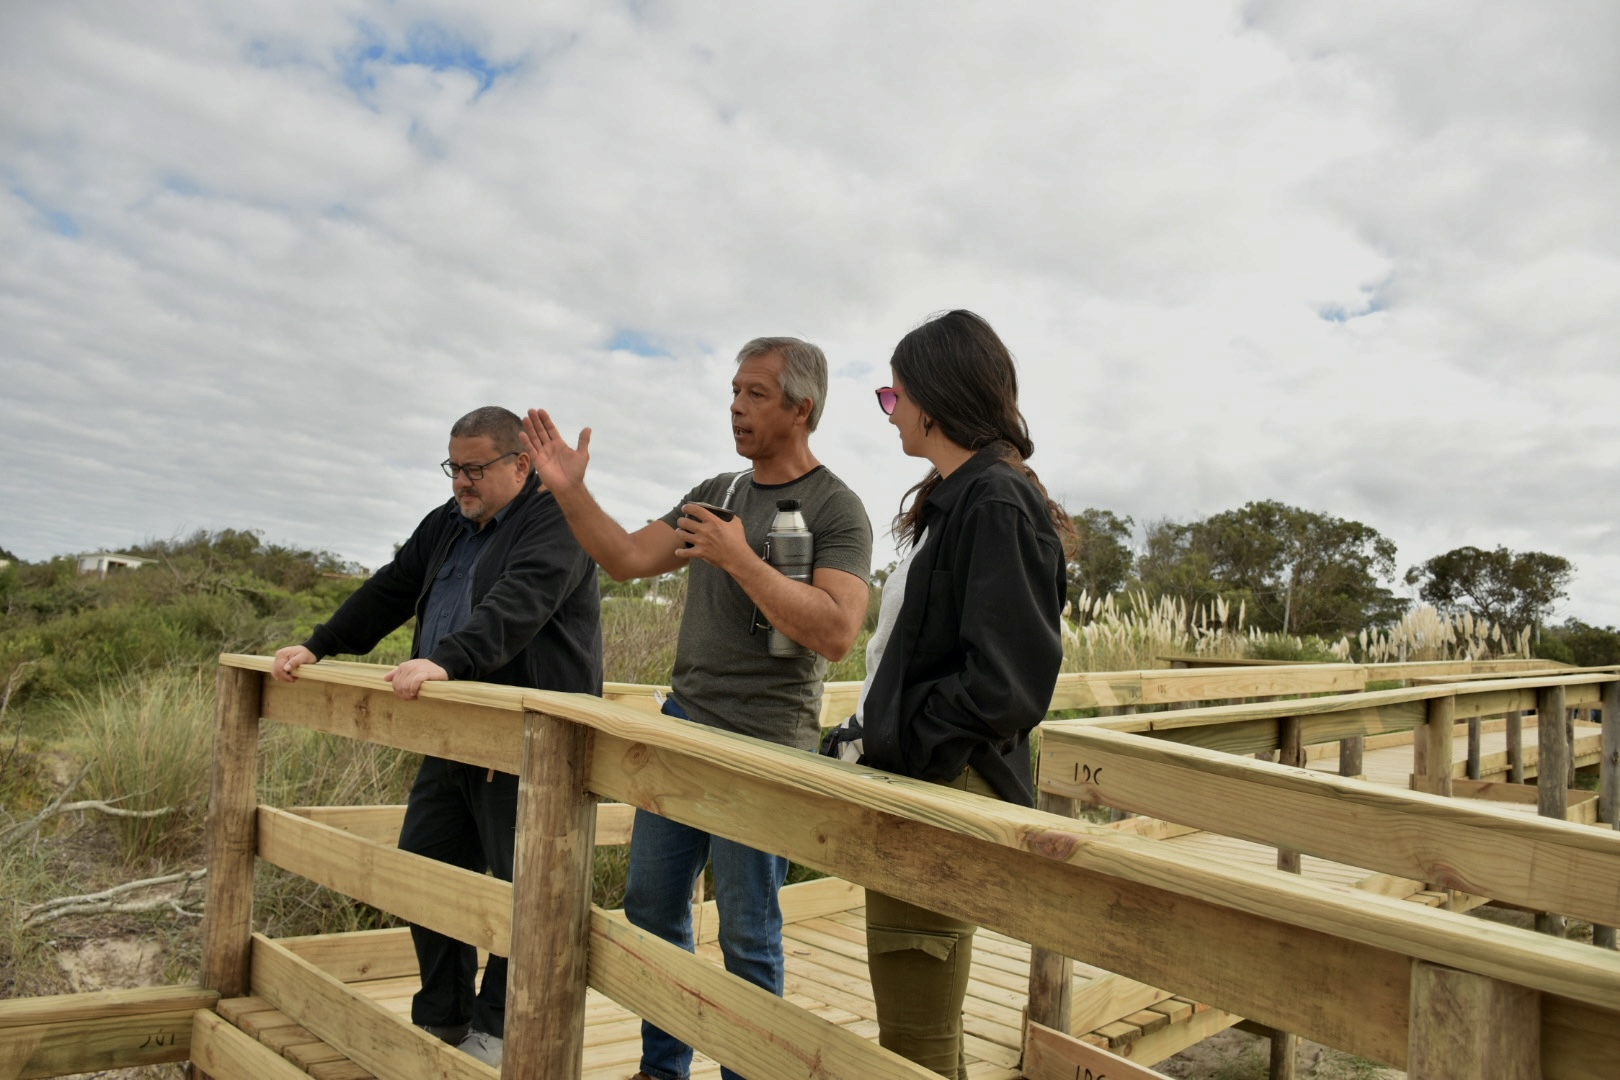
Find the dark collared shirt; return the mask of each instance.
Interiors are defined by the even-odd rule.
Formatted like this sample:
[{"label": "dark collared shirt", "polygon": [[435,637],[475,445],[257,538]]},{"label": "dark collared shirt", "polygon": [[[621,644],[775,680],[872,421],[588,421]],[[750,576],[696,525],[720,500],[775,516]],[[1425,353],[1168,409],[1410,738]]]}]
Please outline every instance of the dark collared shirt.
[{"label": "dark collared shirt", "polygon": [[512,504],[508,504],[497,512],[487,527],[482,528],[474,521],[463,516],[457,517],[463,529],[452,542],[449,553],[431,585],[423,610],[422,631],[419,637],[418,656],[430,656],[443,638],[461,629],[470,616],[474,569],[491,536],[501,523]]}]

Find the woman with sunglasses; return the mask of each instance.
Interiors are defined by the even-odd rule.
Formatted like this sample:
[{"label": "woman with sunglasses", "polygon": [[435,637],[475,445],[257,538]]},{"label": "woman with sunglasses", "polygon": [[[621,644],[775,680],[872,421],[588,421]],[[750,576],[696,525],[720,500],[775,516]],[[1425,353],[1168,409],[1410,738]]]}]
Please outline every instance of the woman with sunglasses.
[{"label": "woman with sunglasses", "polygon": [[[1066,594],[1065,549],[1074,527],[1026,463],[1034,449],[1018,404],[1014,359],[989,324],[972,312],[957,310],[933,317],[901,339],[890,360],[894,385],[877,390],[878,403],[898,430],[903,451],[932,465],[925,477],[908,492],[894,526],[903,556],[884,586],[879,622],[868,647],[868,673],[857,714],[828,737],[825,754],[1031,807],[1034,797],[1028,734],[1042,719],[1062,662],[1060,620]],[[868,889],[866,911],[869,964],[882,1045],[944,1076],[963,1078],[962,1009],[971,960],[973,925]]]}]

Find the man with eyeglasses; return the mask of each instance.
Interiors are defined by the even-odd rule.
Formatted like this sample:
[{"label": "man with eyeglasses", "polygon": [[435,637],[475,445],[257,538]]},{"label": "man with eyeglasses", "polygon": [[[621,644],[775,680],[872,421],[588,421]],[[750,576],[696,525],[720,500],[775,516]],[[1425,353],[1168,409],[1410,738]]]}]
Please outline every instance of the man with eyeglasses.
[{"label": "man with eyeglasses", "polygon": [[[440,466],[453,482],[453,498],[427,514],[390,563],[377,571],[303,644],[280,649],[271,667],[274,678],[295,682],[299,667],[331,654],[364,655],[409,618],[417,618],[411,658],[386,674],[398,698],[415,700],[426,682],[456,679],[600,695],[602,683],[600,597],[595,564],[574,538],[556,498],[542,486],[521,441],[521,420],[507,409],[487,405],[460,418],[450,431],[449,458]],[[508,881],[512,879],[518,786],[517,776],[428,755],[413,782],[399,841],[399,849]],[[490,955],[481,986],[475,989],[476,949],[431,930],[411,926],[423,984],[412,1005],[412,1022],[490,1065],[501,1065],[507,959]]]},{"label": "man with eyeglasses", "polygon": [[[667,713],[700,724],[814,752],[818,745],[822,682],[829,662],[847,655],[866,617],[871,551],[871,526],[858,496],[814,458],[808,443],[826,403],[827,365],[821,349],[794,337],[755,338],[741,349],[731,385],[730,425],[737,453],[753,467],[702,481],[663,517],[631,533],[607,516],[584,485],[590,429],[569,447],[545,411],[530,410],[524,440],[582,544],[615,580],[654,576],[690,567]],[[693,948],[689,899],[706,863],[711,863],[726,970],[779,995],[783,992],[782,918],[777,894],[787,871],[787,860],[638,809],[632,840],[624,911],[632,924],[689,950]],[[795,502],[814,539],[810,581],[792,580],[760,557],[780,501]],[[632,1080],[686,1080],[693,1050],[651,1023],[644,1022],[640,1070]],[[760,618],[803,649],[791,657],[772,653]]]}]

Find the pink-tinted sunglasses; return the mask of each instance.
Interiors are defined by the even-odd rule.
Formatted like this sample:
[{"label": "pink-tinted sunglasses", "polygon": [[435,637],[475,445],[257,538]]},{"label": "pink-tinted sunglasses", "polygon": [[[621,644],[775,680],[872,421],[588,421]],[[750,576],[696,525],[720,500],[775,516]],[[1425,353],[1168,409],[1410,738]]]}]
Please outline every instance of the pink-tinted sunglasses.
[{"label": "pink-tinted sunglasses", "polygon": [[887,415],[892,415],[896,407],[901,391],[893,387],[884,387],[876,389],[875,393],[881,410]]}]

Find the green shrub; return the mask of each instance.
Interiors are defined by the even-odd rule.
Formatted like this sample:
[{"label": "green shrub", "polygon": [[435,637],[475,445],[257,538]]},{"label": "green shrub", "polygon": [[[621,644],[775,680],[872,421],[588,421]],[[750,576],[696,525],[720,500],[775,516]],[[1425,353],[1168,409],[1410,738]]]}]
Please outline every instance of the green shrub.
[{"label": "green shrub", "polygon": [[1321,663],[1332,663],[1343,662],[1343,657],[1333,651],[1331,646],[1318,637],[1297,637],[1284,634],[1266,634],[1249,639],[1247,658],[1280,661],[1303,661]]},{"label": "green shrub", "polygon": [[126,862],[133,864],[150,859],[192,859],[200,853],[210,776],[214,682],[212,672],[190,667],[176,667],[137,675],[72,696],[66,712],[82,757],[91,763],[84,785],[88,795],[131,811],[168,810],[162,816],[113,818],[113,826]]}]

